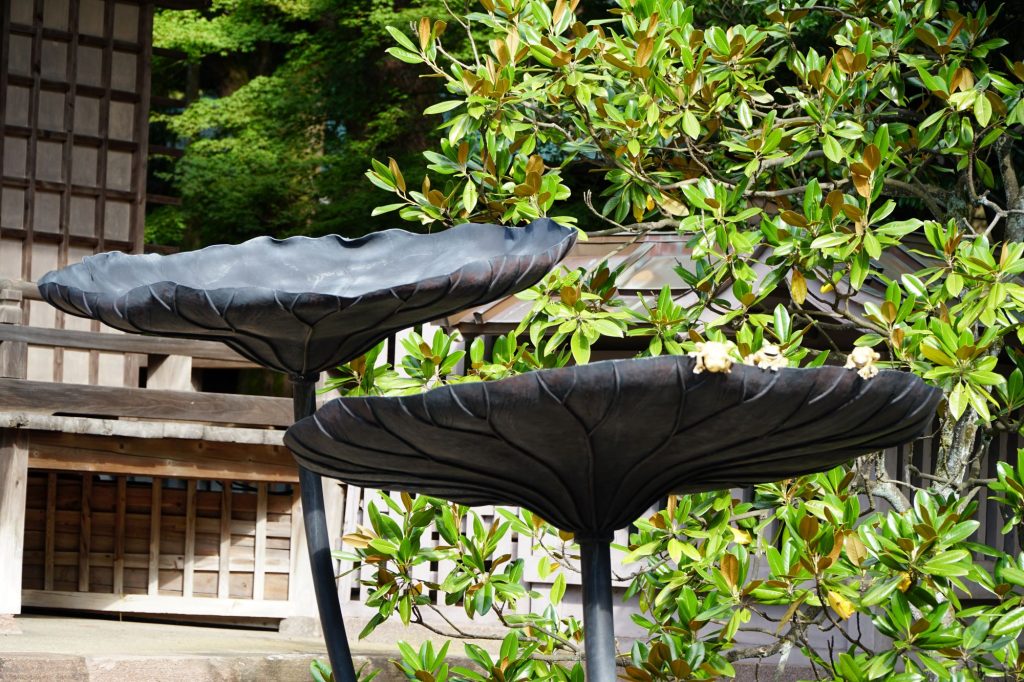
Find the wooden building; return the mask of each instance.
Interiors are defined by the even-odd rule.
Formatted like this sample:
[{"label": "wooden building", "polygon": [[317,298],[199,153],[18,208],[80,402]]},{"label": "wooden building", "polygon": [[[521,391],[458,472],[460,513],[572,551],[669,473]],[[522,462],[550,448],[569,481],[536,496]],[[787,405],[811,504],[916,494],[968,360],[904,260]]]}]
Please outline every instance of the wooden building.
[{"label": "wooden building", "polygon": [[[59,312],[39,299],[34,283],[43,273],[105,250],[143,251],[153,1],[141,0],[7,0],[0,5],[0,490],[0,617],[19,613],[23,606],[266,620],[314,616],[293,460],[281,444],[281,429],[292,420],[289,398],[197,393],[194,380],[204,371],[253,367],[220,344],[133,337]],[[196,6],[188,0],[162,0],[157,7]]]}]

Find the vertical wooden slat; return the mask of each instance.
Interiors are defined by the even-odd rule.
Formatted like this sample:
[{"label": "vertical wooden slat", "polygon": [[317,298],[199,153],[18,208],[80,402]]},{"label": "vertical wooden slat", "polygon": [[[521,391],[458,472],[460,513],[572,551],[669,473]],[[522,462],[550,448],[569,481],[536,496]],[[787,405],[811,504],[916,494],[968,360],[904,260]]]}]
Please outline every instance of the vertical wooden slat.
[{"label": "vertical wooden slat", "polygon": [[193,597],[194,579],[195,538],[196,520],[196,480],[187,480],[185,550],[184,557],[183,597]]},{"label": "vertical wooden slat", "polygon": [[[365,493],[363,489],[348,485],[345,491],[345,505],[343,514],[341,536],[356,532],[357,526],[360,522],[360,505]],[[352,589],[355,584],[353,574],[350,570],[351,562],[342,561],[339,573],[343,574],[339,581],[339,592],[343,603],[352,600]]]},{"label": "vertical wooden slat", "polygon": [[47,477],[46,518],[44,572],[44,590],[53,590],[54,576],[54,566],[56,511],[57,477],[56,472],[50,472]]},{"label": "vertical wooden slat", "polygon": [[230,583],[230,562],[231,548],[232,482],[225,479],[222,483],[220,530],[219,564],[218,587],[218,598],[228,598]]},{"label": "vertical wooden slat", "polygon": [[145,2],[139,4],[139,16],[138,39],[141,45],[140,61],[137,65],[137,76],[136,91],[139,96],[139,103],[136,109],[135,140],[138,144],[137,151],[133,160],[132,185],[135,197],[130,223],[129,237],[134,252],[143,253],[146,191],[147,185],[146,171],[148,158],[149,130],[149,115],[151,95],[151,74],[154,3]]},{"label": "vertical wooden slat", "polygon": [[91,497],[93,474],[86,473],[82,475],[81,498],[80,533],[78,564],[78,590],[82,592],[88,592],[90,584],[91,523]]},{"label": "vertical wooden slat", "polygon": [[[0,92],[6,100],[8,91],[9,57],[10,33],[10,6],[4,11],[0,11]],[[3,159],[4,147],[4,142],[6,126],[6,112],[0,112],[0,159]]]},{"label": "vertical wooden slat", "polygon": [[261,481],[257,486],[257,498],[254,553],[253,600],[264,600],[265,590],[265,560],[267,541],[267,484]]},{"label": "vertical wooden slat", "polygon": [[288,587],[288,599],[295,616],[316,616],[318,612],[314,592],[311,569],[305,538],[301,501],[300,487],[296,484],[293,488],[293,495],[291,507],[290,568]]},{"label": "vertical wooden slat", "polygon": [[151,515],[148,572],[148,595],[157,595],[159,588],[159,566],[161,535],[162,489],[162,479],[154,478],[152,483],[151,502]]},{"label": "vertical wooden slat", "polygon": [[[110,113],[112,74],[114,17],[115,2],[104,2],[104,43],[101,64],[101,84],[102,92],[99,108],[99,120],[103,126],[108,124]],[[108,131],[102,131],[100,147],[97,156],[96,186],[100,189],[94,209],[94,223],[98,240],[96,251],[101,252],[105,250],[105,209],[107,194],[107,157],[109,149],[109,138]],[[89,361],[93,363],[98,362],[98,354]],[[98,326],[94,326],[94,330],[99,330]],[[139,153],[145,153],[140,148]]]},{"label": "vertical wooden slat", "polygon": [[21,609],[23,555],[26,508],[26,493],[28,485],[28,445],[26,435],[15,429],[0,429],[0,616],[19,614]]},{"label": "vertical wooden slat", "polygon": [[113,593],[118,596],[124,593],[124,574],[126,531],[126,522],[127,480],[126,476],[117,476],[117,493],[115,519],[114,538],[113,577]]},{"label": "vertical wooden slat", "polygon": [[[74,129],[74,114],[77,77],[77,48],[79,33],[79,0],[69,0],[69,27],[71,34],[67,47],[64,79],[67,84],[63,116],[63,128],[67,133],[62,146],[61,159],[61,172],[62,184],[58,217],[61,240],[58,250],[58,267],[65,267],[68,263],[70,244],[70,208],[73,149],[75,140]],[[65,353],[61,347],[53,349],[54,381],[63,382]],[[56,311],[54,328],[65,329],[65,315],[63,311]]]},{"label": "vertical wooden slat", "polygon": [[[25,236],[22,246],[22,279],[32,280],[32,257],[34,236],[36,161],[37,144],[39,127],[39,94],[41,87],[41,64],[43,0],[35,0],[33,21],[34,27],[31,62],[31,69],[33,82],[29,102],[28,122],[30,130],[26,156],[26,176],[29,181],[24,198],[24,222]],[[31,307],[26,305],[26,310],[30,311]],[[27,319],[26,323],[31,323],[31,319]]]},{"label": "vertical wooden slat", "polygon": [[[104,42],[101,63],[101,85],[102,91],[99,107],[99,119],[101,127],[108,125],[110,113],[113,53],[113,39],[115,2],[104,2]],[[100,130],[101,141],[97,154],[96,185],[100,190],[94,206],[94,218],[95,234],[97,238],[96,252],[105,251],[105,208],[107,193],[107,158],[109,147],[109,130]],[[100,355],[98,351],[90,350],[89,369],[89,383],[99,384],[99,367]],[[100,322],[94,319],[91,323],[91,330],[98,333],[101,329]],[[145,153],[140,149],[138,153]]]}]

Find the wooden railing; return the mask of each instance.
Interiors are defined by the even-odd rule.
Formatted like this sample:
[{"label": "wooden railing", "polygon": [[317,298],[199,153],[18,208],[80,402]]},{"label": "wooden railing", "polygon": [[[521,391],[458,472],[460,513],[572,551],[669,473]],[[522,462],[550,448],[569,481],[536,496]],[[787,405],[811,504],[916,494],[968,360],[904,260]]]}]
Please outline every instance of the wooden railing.
[{"label": "wooden railing", "polygon": [[[0,557],[0,614],[19,613],[21,605],[105,611],[270,619],[314,616],[306,553],[301,550],[303,530],[294,460],[281,443],[281,430],[292,423],[292,401],[288,398],[203,392],[192,389],[192,369],[258,367],[221,343],[104,332],[24,325],[23,309],[42,305],[37,286],[27,282],[0,281],[0,428]],[[122,355],[132,368],[147,367],[145,387],[138,387],[140,373],[115,370],[104,379],[119,385],[103,386],[93,373],[87,383],[69,383],[58,372],[47,382],[50,352],[29,349],[52,349],[54,358]],[[340,535],[340,487],[326,486],[334,512],[333,532]],[[216,480],[221,492],[204,490]]]},{"label": "wooden railing", "polygon": [[157,367],[169,358],[180,359],[179,373],[190,374],[192,368],[252,368],[257,366],[221,343],[206,341],[23,326],[21,311],[23,300],[39,300],[38,288],[30,282],[0,281],[0,411],[21,411],[117,418],[132,418],[223,423],[268,427],[286,427],[292,423],[292,402],[286,398],[210,393],[162,388],[112,387],[27,380],[27,347],[32,346],[130,354],[143,357],[142,366]]}]

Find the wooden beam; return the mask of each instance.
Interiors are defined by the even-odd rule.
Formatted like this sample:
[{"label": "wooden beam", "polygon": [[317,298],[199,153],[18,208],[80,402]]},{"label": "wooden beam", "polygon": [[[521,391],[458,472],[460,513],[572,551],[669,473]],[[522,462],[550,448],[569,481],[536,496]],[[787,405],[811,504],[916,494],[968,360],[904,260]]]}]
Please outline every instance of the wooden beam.
[{"label": "wooden beam", "polygon": [[[68,442],[65,438],[43,440],[40,433],[40,443],[34,436],[29,443],[29,466],[35,469],[93,472],[98,471],[111,474],[160,476],[170,478],[218,479],[227,477],[235,480],[297,483],[297,468],[290,456],[282,457],[279,463],[254,456],[260,454],[257,450],[272,450],[266,447],[244,446],[250,457],[240,456],[234,460],[218,456],[217,449],[212,449],[208,460],[184,447],[177,453],[166,453],[167,444],[158,442],[153,444],[161,446],[150,450],[148,442],[127,444],[123,439],[112,439],[108,449],[93,449],[91,441],[81,447],[54,444]],[[273,447],[275,456],[279,447]]]},{"label": "wooden beam", "polygon": [[219,342],[147,336],[135,334],[121,334],[35,327],[11,324],[0,327],[0,341],[12,341],[28,343],[32,345],[155,355],[178,355],[244,363],[252,367],[258,366]]},{"label": "wooden beam", "polygon": [[93,472],[99,470],[110,474],[162,476],[168,478],[195,478],[204,479],[230,477],[235,480],[294,483],[298,481],[295,467],[286,468],[267,465],[253,465],[247,468],[245,464],[227,465],[221,462],[205,464],[201,462],[187,464],[164,461],[158,459],[100,451],[78,451],[71,449],[57,451],[48,448],[31,456],[29,461],[32,468],[70,471]]},{"label": "wooden beam", "polygon": [[290,602],[280,600],[268,600],[258,601],[238,599],[200,598],[185,599],[171,596],[129,595],[115,595],[58,591],[24,590],[22,596],[25,605],[44,608],[75,609],[120,613],[138,613],[283,618],[293,615]]},{"label": "wooden beam", "polygon": [[14,379],[0,379],[0,410],[24,410],[37,412],[109,417],[131,417],[166,420],[229,423],[287,427],[293,423],[291,399],[255,396],[80,385],[71,388],[62,384]]},{"label": "wooden beam", "polygon": [[[219,570],[219,557],[215,555],[196,556],[194,566],[196,571],[215,572]],[[162,554],[158,566],[160,570],[181,571],[184,565],[183,555]],[[147,569],[149,565],[149,554],[125,554],[124,565],[126,569]],[[288,574],[290,569],[290,560],[276,556],[266,563],[266,573],[277,574]],[[95,567],[112,568],[114,564],[114,555],[110,552],[91,552],[90,557],[90,566]],[[230,560],[230,572],[235,573],[251,573],[254,569],[253,559],[235,557]],[[78,561],[78,552],[55,552],[55,566],[76,566]],[[37,565],[43,560],[43,552],[26,550],[24,554],[26,564]]]},{"label": "wooden beam", "polygon": [[21,598],[24,531],[27,483],[27,448],[25,444],[25,435],[13,430],[0,430],[0,615],[12,615],[21,613]]}]

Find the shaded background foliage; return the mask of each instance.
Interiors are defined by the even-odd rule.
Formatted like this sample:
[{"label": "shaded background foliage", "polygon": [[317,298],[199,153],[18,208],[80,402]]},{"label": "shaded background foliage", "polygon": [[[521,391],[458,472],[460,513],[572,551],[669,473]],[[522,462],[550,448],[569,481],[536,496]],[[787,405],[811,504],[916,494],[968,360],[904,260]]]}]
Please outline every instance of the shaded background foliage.
[{"label": "shaded background foliage", "polygon": [[181,206],[158,208],[147,219],[147,238],[153,242],[191,247],[267,234],[276,235],[337,233],[352,237],[389,226],[386,219],[370,219],[373,189],[362,177],[371,157],[393,157],[409,166],[410,181],[416,179],[419,154],[426,147],[433,122],[418,115],[436,95],[437,87],[414,70],[384,54],[392,39],[384,26],[409,23],[423,15],[441,16],[445,11],[441,0],[397,2],[334,0],[217,0],[205,11],[158,11],[155,23],[155,46],[168,50],[155,58],[153,88],[155,96],[187,100],[188,106],[171,108],[155,116],[154,138],[184,150],[181,158],[157,161],[155,184],[182,197]]},{"label": "shaded background foliage", "polygon": [[[156,107],[153,140],[183,150],[183,157],[154,159],[150,186],[160,193],[181,196],[182,205],[155,207],[147,217],[147,242],[191,248],[215,242],[236,241],[261,234],[357,235],[394,225],[394,218],[368,215],[380,196],[363,178],[371,158],[396,158],[410,185],[419,185],[427,164],[420,153],[430,147],[437,119],[419,115],[444,89],[437,80],[420,78],[421,70],[385,53],[394,43],[385,26],[405,27],[424,16],[443,20],[448,14],[444,0],[214,0],[206,11],[157,11],[153,87],[154,96],[187,102]],[[709,2],[692,2],[697,25],[723,25],[761,22],[768,0]],[[606,183],[581,162],[564,169],[565,182],[576,190],[560,212],[580,218],[584,230],[593,222],[580,199],[587,189],[599,196]],[[1024,20],[1024,5],[1006,3],[989,35],[1010,40],[1004,51],[1011,60],[1024,58],[1024,44],[1013,35]],[[811,46],[827,52],[833,20],[823,13],[813,20],[801,22],[796,40],[799,50]],[[581,4],[576,13],[583,22],[604,15],[613,3],[595,0]],[[453,31],[445,47],[458,56],[467,49],[464,39]],[[463,0],[447,3],[457,13],[478,9]],[[982,2],[960,2],[966,12]]]}]

